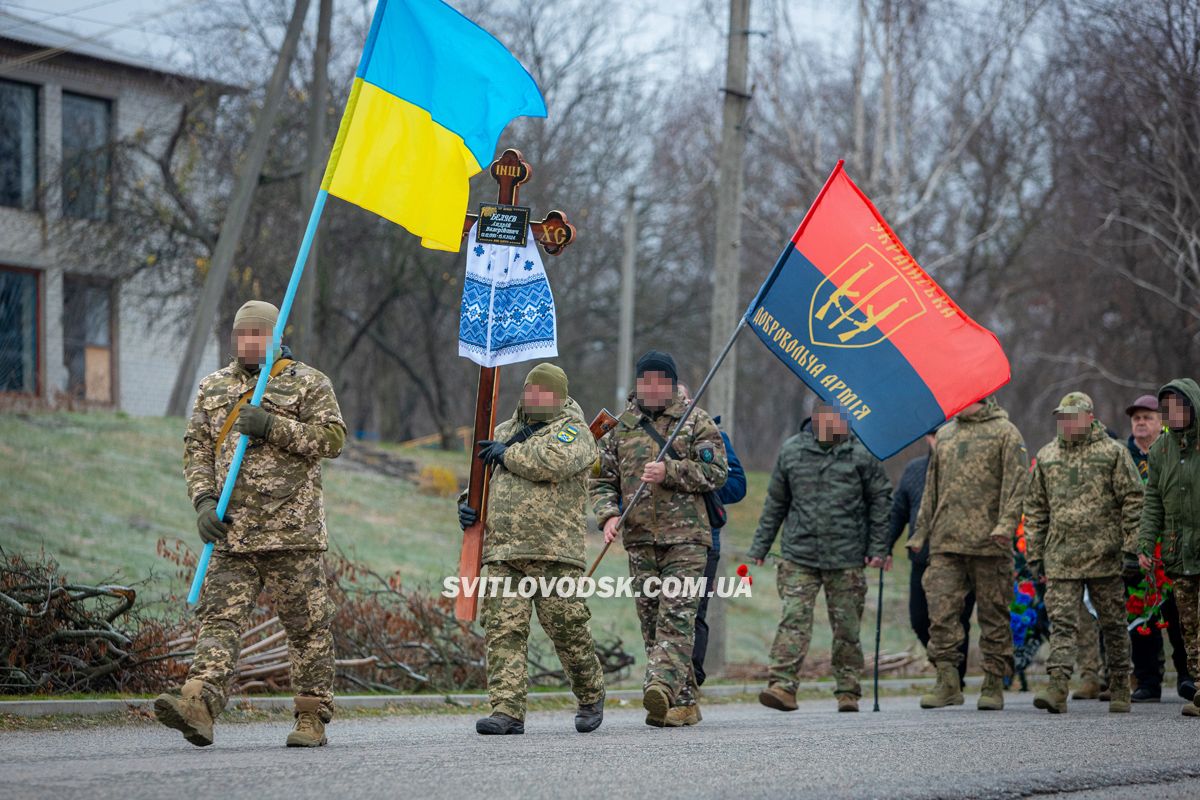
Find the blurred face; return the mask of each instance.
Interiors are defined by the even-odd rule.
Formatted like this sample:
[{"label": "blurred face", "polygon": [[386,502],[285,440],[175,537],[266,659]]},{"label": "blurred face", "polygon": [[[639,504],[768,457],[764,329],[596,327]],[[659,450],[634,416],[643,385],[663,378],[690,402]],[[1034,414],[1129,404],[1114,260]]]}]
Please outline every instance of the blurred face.
[{"label": "blurred face", "polygon": [[1072,414],[1061,413],[1056,415],[1056,422],[1058,433],[1065,439],[1069,441],[1076,441],[1087,435],[1094,417],[1093,412],[1081,412]]},{"label": "blurred face", "polygon": [[647,409],[658,410],[664,408],[673,398],[675,390],[675,384],[667,374],[657,371],[649,371],[644,373],[636,379],[635,393],[640,404]]},{"label": "blurred face", "polygon": [[838,410],[826,405],[821,405],[814,411],[813,422],[817,439],[822,442],[828,442],[847,436],[850,430],[848,421]]},{"label": "blurred face", "polygon": [[1131,432],[1135,440],[1154,440],[1161,431],[1161,418],[1158,412],[1145,409],[1136,409],[1130,418]]},{"label": "blurred face", "polygon": [[534,384],[524,386],[522,397],[522,403],[526,413],[531,416],[539,416],[547,418],[557,415],[565,403],[565,399],[561,398],[553,391]]},{"label": "blurred face", "polygon": [[233,335],[233,345],[238,361],[246,368],[261,366],[265,361],[267,349],[270,345],[273,332],[257,323],[252,323],[243,327],[235,328]]},{"label": "blurred face", "polygon": [[1184,403],[1182,398],[1177,394],[1172,392],[1163,396],[1161,404],[1167,425],[1173,430],[1181,430],[1190,426],[1192,421],[1192,409]]},{"label": "blurred face", "polygon": [[961,415],[972,414],[982,410],[985,405],[984,401],[979,401],[962,409],[959,413]]}]

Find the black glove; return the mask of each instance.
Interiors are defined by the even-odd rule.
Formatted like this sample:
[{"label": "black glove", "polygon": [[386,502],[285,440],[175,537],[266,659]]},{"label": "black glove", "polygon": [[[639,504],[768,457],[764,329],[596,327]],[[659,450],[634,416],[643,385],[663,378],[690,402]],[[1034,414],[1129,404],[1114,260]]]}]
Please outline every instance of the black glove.
[{"label": "black glove", "polygon": [[1131,582],[1136,582],[1145,576],[1142,571],[1135,555],[1128,553],[1123,553],[1122,566],[1122,575],[1125,580]]},{"label": "black glove", "polygon": [[266,439],[271,429],[274,416],[260,407],[247,405],[242,408],[234,425],[235,431],[257,439]]},{"label": "black glove", "polygon": [[503,441],[483,440],[476,443],[482,448],[477,457],[489,466],[503,465],[503,458],[508,446]]},{"label": "black glove", "polygon": [[200,537],[206,544],[214,544],[225,540],[228,530],[228,523],[217,516],[217,500],[208,495],[198,501],[196,508],[198,513],[197,524]]},{"label": "black glove", "polygon": [[460,526],[464,530],[473,525],[478,521],[478,512],[466,503],[460,503],[458,509]]}]

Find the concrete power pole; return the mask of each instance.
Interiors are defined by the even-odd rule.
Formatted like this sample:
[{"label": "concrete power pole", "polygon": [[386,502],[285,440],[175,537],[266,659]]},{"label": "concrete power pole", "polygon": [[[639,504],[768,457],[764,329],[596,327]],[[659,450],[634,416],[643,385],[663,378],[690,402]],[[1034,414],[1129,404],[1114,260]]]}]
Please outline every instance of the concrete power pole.
[{"label": "concrete power pole", "polygon": [[[306,175],[301,193],[302,207],[306,209],[311,206],[318,192],[328,158],[328,151],[325,145],[331,20],[333,0],[320,0],[317,37],[315,45],[307,138],[307,154]],[[320,363],[316,353],[319,347],[315,321],[316,298],[319,291],[318,264],[318,239],[314,237],[308,261],[299,286],[293,314],[294,326],[292,338],[296,356],[310,364]]]},{"label": "concrete power pole", "polygon": [[633,371],[632,354],[635,294],[635,259],[637,235],[637,224],[635,206],[635,189],[631,186],[627,193],[623,256],[621,269],[619,342],[618,347],[618,368],[615,413],[620,414],[624,409],[627,397],[632,388],[632,375]]},{"label": "concrete power pole", "polygon": [[[750,97],[747,86],[750,0],[730,0],[730,11],[720,153],[712,307],[710,326],[710,363],[715,362],[736,325],[740,310],[739,283],[741,264],[741,219],[743,184],[743,161],[746,138],[745,120]],[[736,348],[730,352],[722,369],[714,376],[705,399],[705,408],[715,415],[721,415],[723,429],[733,438],[737,360]],[[715,674],[724,669],[726,662],[726,635],[725,604],[718,596],[709,599],[708,619],[710,632],[705,671]]]},{"label": "concrete power pole", "polygon": [[213,334],[218,309],[266,155],[274,122],[283,98],[287,75],[292,63],[309,5],[309,0],[296,0],[294,8],[276,64],[269,81],[263,107],[258,116],[219,234],[193,322],[191,331],[170,398],[167,411],[168,415],[183,416],[188,412],[197,371],[205,346]]}]

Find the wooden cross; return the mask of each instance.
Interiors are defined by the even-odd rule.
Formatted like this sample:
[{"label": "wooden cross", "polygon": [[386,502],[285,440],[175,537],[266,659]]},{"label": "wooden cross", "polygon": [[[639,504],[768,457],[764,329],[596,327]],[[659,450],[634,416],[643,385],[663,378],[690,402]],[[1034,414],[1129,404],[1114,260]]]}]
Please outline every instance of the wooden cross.
[{"label": "wooden cross", "polygon": [[[456,618],[465,621],[475,620],[477,614],[478,586],[468,594],[465,581],[480,577],[488,492],[489,469],[475,456],[476,442],[493,438],[495,425],[495,408],[499,387],[499,367],[480,367],[473,437],[469,451],[472,455],[467,504],[478,511],[478,521],[464,531],[459,567],[460,589],[455,608]],[[497,200],[501,205],[517,205],[520,186],[529,180],[533,171],[518,150],[508,149],[491,164],[489,172],[499,185]],[[548,255],[557,255],[575,240],[576,230],[562,211],[553,210],[543,220],[530,222],[534,237]],[[479,216],[475,214],[466,214],[462,236],[467,237]]]}]

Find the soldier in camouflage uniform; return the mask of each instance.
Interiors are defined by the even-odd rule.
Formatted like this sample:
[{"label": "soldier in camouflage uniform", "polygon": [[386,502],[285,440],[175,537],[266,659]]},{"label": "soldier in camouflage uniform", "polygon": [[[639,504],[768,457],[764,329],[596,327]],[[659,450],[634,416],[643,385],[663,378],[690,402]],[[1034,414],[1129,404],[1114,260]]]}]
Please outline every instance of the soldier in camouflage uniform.
[{"label": "soldier in camouflage uniform", "polygon": [[797,434],[784,442],[772,474],[759,526],[747,556],[761,566],[782,525],[783,531],[776,586],[783,602],[782,618],[771,649],[769,685],[758,697],[763,705],[783,711],[795,710],[798,674],[811,642],[814,603],[823,586],[833,638],[832,661],[838,712],[856,712],[862,692],[859,680],[863,667],[863,654],[859,634],[867,587],[863,565],[888,569],[888,521],[891,505],[891,485],[881,463],[850,432],[848,422],[835,407],[820,402]]},{"label": "soldier in camouflage uniform", "polygon": [[[1194,380],[1185,378],[1172,381],[1161,388],[1157,397],[1168,430],[1156,440],[1149,452],[1145,503],[1138,536],[1137,553],[1140,569],[1148,574],[1160,569],[1173,581],[1177,607],[1188,659],[1188,670],[1191,676],[1200,675],[1200,489],[1200,420],[1195,409],[1200,408],[1200,386]],[[1184,716],[1200,717],[1200,706],[1194,698],[1182,707]],[[1155,561],[1155,545],[1161,536],[1161,562]]]},{"label": "soldier in camouflage uniform", "polygon": [[[494,441],[481,442],[480,458],[494,467],[490,485],[483,556],[489,577],[507,578],[514,595],[521,579],[568,578],[578,582],[585,565],[586,510],[590,472],[598,451],[580,406],[568,396],[568,378],[560,368],[545,362],[534,367],[526,378],[522,398],[512,418],[496,427]],[[579,702],[575,723],[578,732],[592,732],[602,723],[604,698],[603,674],[589,626],[590,613],[584,598],[539,593],[531,597],[485,596],[481,616],[486,635],[488,692],[493,714],[476,722],[478,734],[523,734],[526,709],[528,644],[532,608],[536,607],[538,620],[552,642]],[[464,529],[477,521],[477,511],[460,499],[460,521]]]},{"label": "soldier in camouflage uniform", "polygon": [[1035,695],[1034,706],[1056,714],[1067,711],[1068,684],[1076,656],[1077,625],[1092,624],[1090,615],[1080,620],[1081,598],[1086,587],[1103,631],[1111,689],[1110,712],[1130,712],[1130,647],[1125,625],[1124,583],[1121,576],[1123,552],[1133,553],[1144,492],[1137,470],[1126,448],[1109,437],[1104,426],[1094,418],[1092,400],[1081,391],[1067,394],[1056,409],[1058,436],[1038,452],[1024,503],[1027,560],[1033,573],[1046,581],[1045,603],[1050,623],[1049,686]]},{"label": "soldier in camouflage uniform", "polygon": [[[288,746],[318,746],[326,743],[324,729],[333,713],[334,651],[331,623],[336,610],[328,595],[321,553],[328,548],[321,480],[321,459],[338,457],[347,432],[330,380],[318,370],[293,359],[270,377],[259,408],[243,402],[254,389],[279,312],[269,303],[251,300],[237,311],[232,336],[237,357],[230,365],[202,379],[185,437],[184,472],[202,540],[215,545],[197,612],[201,624],[192,665],[179,695],[163,694],[155,700],[155,712],[161,723],[181,731],[190,743],[201,746],[213,743],[212,724],[225,706],[229,681],[239,655],[240,637],[261,591],[266,588],[287,635],[296,723],[287,740]],[[224,520],[216,516],[218,498],[235,451],[237,433],[251,437]],[[232,427],[225,424],[237,407],[238,415]],[[224,427],[229,436],[218,443]],[[290,358],[285,347],[280,359]]]},{"label": "soldier in camouflage uniform", "polygon": [[931,622],[928,654],[939,673],[934,691],[921,698],[921,708],[934,708],[964,703],[957,666],[963,656],[959,649],[964,634],[960,619],[966,594],[974,590],[985,676],[977,707],[981,710],[1003,709],[1003,680],[1013,672],[1013,648],[1008,608],[1013,596],[1014,535],[1019,522],[1024,489],[1027,482],[1027,453],[1020,433],[992,397],[965,408],[955,419],[939,429],[927,468],[925,489],[918,518],[916,535],[907,544],[916,553],[929,541],[931,558],[922,582],[928,598]]},{"label": "soldier in camouflage uniform", "polygon": [[[647,654],[643,704],[647,712],[646,724],[671,728],[700,722],[691,656],[694,642],[694,621],[702,595],[685,591],[669,598],[664,592],[649,596],[644,590],[648,579],[702,580],[711,542],[711,527],[702,494],[721,489],[729,472],[724,445],[718,428],[706,411],[695,408],[672,445],[675,456],[655,463],[661,447],[657,439],[665,439],[676,426],[687,406],[677,386],[678,376],[674,360],[667,354],[651,350],[638,360],[636,390],[617,427],[603,438],[600,473],[591,483],[595,512],[609,543],[620,533],[629,559],[639,619]],[[621,512],[643,481],[649,489],[627,515],[623,529],[617,528]]]}]

